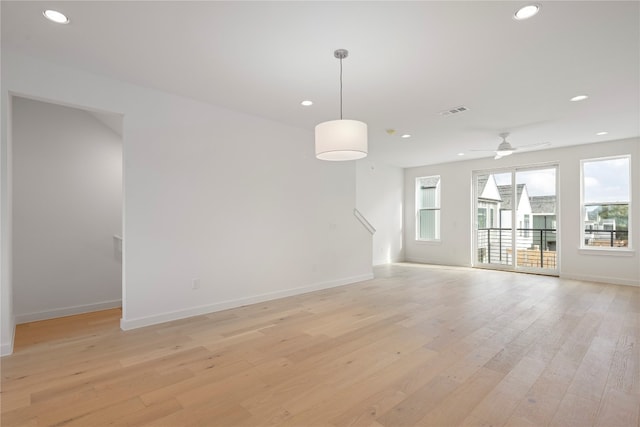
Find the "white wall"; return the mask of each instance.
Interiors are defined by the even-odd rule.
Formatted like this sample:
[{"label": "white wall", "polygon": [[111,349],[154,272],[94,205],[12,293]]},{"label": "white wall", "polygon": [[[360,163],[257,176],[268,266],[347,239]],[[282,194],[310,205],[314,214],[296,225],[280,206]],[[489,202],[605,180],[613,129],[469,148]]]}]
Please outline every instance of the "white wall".
[{"label": "white wall", "polygon": [[[356,164],[322,162],[314,158],[312,129],[298,129],[181,97],[125,83],[29,57],[2,49],[2,90],[55,102],[124,114],[124,257],[123,328],[135,327],[296,293],[353,282],[372,277],[371,258],[371,237],[352,214],[355,203]],[[200,279],[200,289],[191,290],[194,277]],[[1,144],[11,146],[4,131]],[[2,282],[3,296],[11,284]],[[3,323],[11,316],[2,311]]]},{"label": "white wall", "polygon": [[[558,222],[559,234],[560,276],[562,277],[631,285],[640,285],[640,276],[638,272],[640,239],[640,197],[638,191],[640,187],[640,139],[634,139],[616,141],[516,154],[498,161],[491,159],[473,160],[405,169],[405,256],[408,261],[453,265],[470,266],[472,254],[472,171],[496,168],[555,163],[559,165],[558,173],[560,202]],[[619,256],[606,255],[601,251],[580,250],[580,159],[631,154],[632,184],[631,224],[633,228],[631,232],[633,250]],[[437,174],[442,176],[442,225],[441,242],[434,243],[415,242],[415,221],[414,182],[416,177]]]},{"label": "white wall", "polygon": [[356,207],[374,227],[376,231],[373,237],[373,265],[404,261],[403,238],[403,186],[404,174],[403,169],[387,165],[381,162],[368,158],[357,161],[357,200]]},{"label": "white wall", "polygon": [[13,152],[13,308],[17,323],[44,319],[120,306],[121,294],[121,262],[115,250],[114,234],[122,234],[122,141],[118,135],[87,112],[78,109],[14,97],[12,114]]}]

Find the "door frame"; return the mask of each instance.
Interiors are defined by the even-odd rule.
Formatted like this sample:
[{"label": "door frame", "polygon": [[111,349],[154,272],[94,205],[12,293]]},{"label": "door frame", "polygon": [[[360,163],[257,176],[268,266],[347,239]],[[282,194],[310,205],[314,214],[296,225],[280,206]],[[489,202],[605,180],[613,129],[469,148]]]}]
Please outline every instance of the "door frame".
[{"label": "door frame", "polygon": [[[559,276],[561,264],[561,220],[561,209],[559,189],[560,187],[560,170],[558,162],[550,162],[534,164],[508,166],[497,168],[485,169],[472,171],[472,183],[471,224],[471,240],[472,244],[471,261],[472,268],[478,268],[537,274],[555,276]],[[478,223],[477,213],[478,207],[478,193],[477,180],[478,176],[491,174],[510,173],[511,175],[512,195],[517,195],[517,185],[516,176],[518,172],[539,170],[537,169],[555,169],[556,223],[556,268],[552,269],[531,267],[516,266],[516,257],[513,256],[510,264],[498,264],[482,263],[478,262],[478,235],[477,231]],[[513,201],[514,209],[511,209],[511,244],[512,248],[516,248],[517,235],[517,210],[515,201]],[[533,221],[531,221],[531,228],[533,225]]]}]

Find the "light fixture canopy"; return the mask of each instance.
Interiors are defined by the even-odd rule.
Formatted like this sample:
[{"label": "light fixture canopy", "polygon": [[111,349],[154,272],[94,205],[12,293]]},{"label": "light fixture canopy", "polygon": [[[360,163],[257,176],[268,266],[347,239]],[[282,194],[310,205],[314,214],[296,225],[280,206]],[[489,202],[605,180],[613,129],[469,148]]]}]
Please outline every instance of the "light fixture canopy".
[{"label": "light fixture canopy", "polygon": [[347,120],[343,119],[342,108],[342,60],[348,56],[348,51],[344,49],[339,49],[334,52],[334,56],[340,60],[340,120],[327,121],[319,124],[315,127],[315,148],[316,158],[321,160],[338,161],[357,160],[367,156],[368,150],[367,125],[363,122],[355,120]]}]

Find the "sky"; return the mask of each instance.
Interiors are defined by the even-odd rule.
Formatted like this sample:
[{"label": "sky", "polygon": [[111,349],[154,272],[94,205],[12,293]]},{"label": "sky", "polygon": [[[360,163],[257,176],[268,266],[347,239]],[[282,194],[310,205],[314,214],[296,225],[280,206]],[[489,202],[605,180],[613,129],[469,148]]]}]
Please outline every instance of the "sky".
[{"label": "sky", "polygon": [[630,194],[629,183],[630,179],[629,170],[629,158],[619,158],[596,161],[583,162],[584,182],[584,202],[630,202]]},{"label": "sky", "polygon": [[[529,196],[537,196],[556,195],[556,168],[551,168],[549,169],[543,169],[528,171],[518,171],[516,174],[516,184],[526,184]],[[494,174],[497,185],[507,185],[511,184],[511,173]]]},{"label": "sky", "polygon": [[[584,184],[584,199],[585,203],[596,202],[628,202],[630,198],[629,179],[629,158],[617,158],[583,162]],[[526,171],[517,171],[515,181],[519,184],[525,183],[530,196],[555,195],[555,168]],[[511,173],[494,174],[497,185],[509,185],[511,181]]]}]

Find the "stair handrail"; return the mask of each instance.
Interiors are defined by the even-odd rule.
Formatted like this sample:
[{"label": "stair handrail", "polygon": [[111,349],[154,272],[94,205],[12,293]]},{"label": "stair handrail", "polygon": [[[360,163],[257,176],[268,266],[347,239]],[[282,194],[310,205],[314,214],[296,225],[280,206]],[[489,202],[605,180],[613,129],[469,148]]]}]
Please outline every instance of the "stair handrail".
[{"label": "stair handrail", "polygon": [[371,224],[357,208],[354,208],[353,213],[354,215],[359,221],[369,232],[372,236],[376,231],[376,230]]}]

